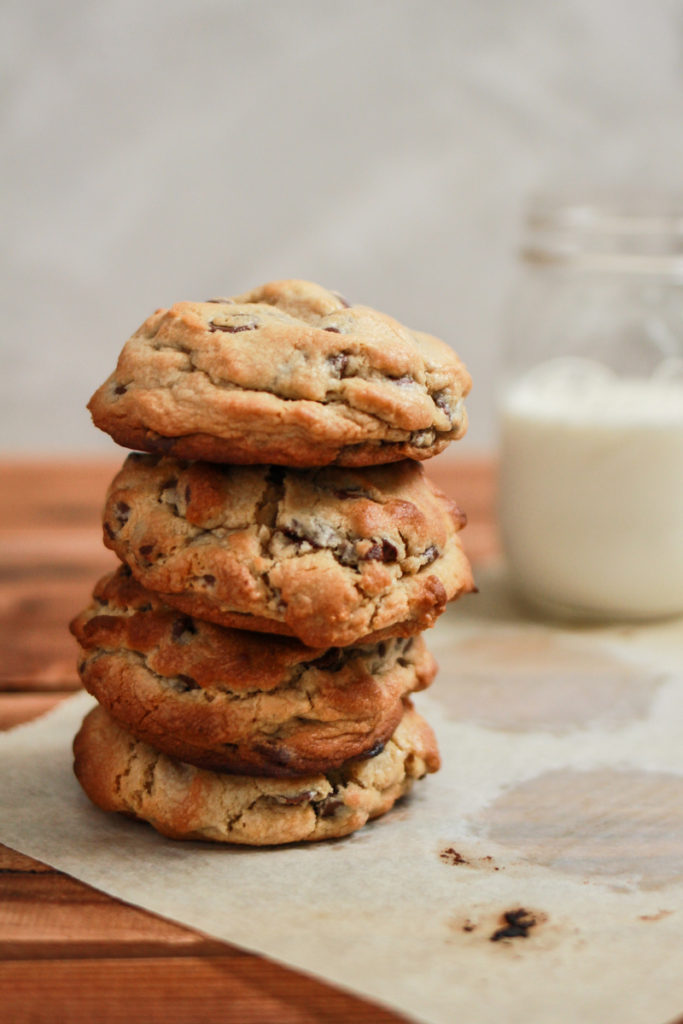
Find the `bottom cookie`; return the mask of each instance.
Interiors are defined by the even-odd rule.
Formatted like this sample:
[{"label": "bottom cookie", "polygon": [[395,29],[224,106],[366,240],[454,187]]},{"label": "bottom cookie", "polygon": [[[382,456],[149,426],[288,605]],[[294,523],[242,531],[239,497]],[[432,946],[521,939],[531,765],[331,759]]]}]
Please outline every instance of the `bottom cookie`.
[{"label": "bottom cookie", "polygon": [[331,772],[292,780],[231,775],[197,768],[160,753],[145,743],[136,741],[98,705],[86,717],[74,741],[74,772],[89,798],[103,810],[120,812],[148,822],[160,833],[172,839],[200,840],[261,846],[331,838],[346,835],[386,812],[409,790],[414,780],[439,769],[439,757],[434,735],[429,725],[409,706],[394,734],[374,757],[350,761]]}]

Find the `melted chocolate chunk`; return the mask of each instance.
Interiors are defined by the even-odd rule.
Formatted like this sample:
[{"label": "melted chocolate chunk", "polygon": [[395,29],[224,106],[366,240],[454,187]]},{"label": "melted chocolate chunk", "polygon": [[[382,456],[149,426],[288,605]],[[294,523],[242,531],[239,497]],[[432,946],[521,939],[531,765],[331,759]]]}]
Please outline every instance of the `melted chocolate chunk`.
[{"label": "melted chocolate chunk", "polygon": [[333,647],[328,650],[322,657],[316,660],[313,664],[318,669],[330,672],[337,672],[346,664],[351,656],[345,648]]},{"label": "melted chocolate chunk", "polygon": [[290,806],[295,806],[310,802],[315,794],[314,791],[308,790],[291,796],[278,796],[275,802]]},{"label": "melted chocolate chunk", "polygon": [[533,914],[522,908],[504,912],[503,917],[506,923],[504,926],[496,930],[490,937],[490,941],[495,942],[506,938],[527,937],[529,930],[537,924],[537,921]]},{"label": "melted chocolate chunk", "polygon": [[329,818],[334,816],[339,808],[344,806],[343,800],[333,795],[330,795],[322,801],[314,805],[315,815],[320,818]]},{"label": "melted chocolate chunk", "polygon": [[385,748],[385,742],[377,741],[370,749],[362,755],[363,759],[368,759],[373,758],[379,755]]},{"label": "melted chocolate chunk", "polygon": [[189,636],[197,634],[197,630],[193,620],[190,616],[184,615],[176,619],[173,625],[171,635],[173,641],[180,642],[184,637],[186,643]]},{"label": "melted chocolate chunk", "polygon": [[195,679],[187,675],[180,674],[176,677],[182,685],[182,692],[187,692],[192,690],[196,690],[200,688]]},{"label": "melted chocolate chunk", "polygon": [[257,322],[252,322],[245,324],[232,325],[230,324],[221,325],[214,322],[209,322],[209,331],[212,332],[238,333],[257,329],[259,325]]},{"label": "melted chocolate chunk", "polygon": [[423,553],[421,557],[421,565],[425,566],[429,565],[439,557],[439,550],[431,544]]},{"label": "melted chocolate chunk", "polygon": [[119,395],[125,394],[127,391],[126,385],[120,384],[114,388],[114,394]]},{"label": "melted chocolate chunk", "polygon": [[123,501],[117,501],[115,508],[116,518],[120,529],[128,521],[130,510],[129,504]]},{"label": "melted chocolate chunk", "polygon": [[338,353],[328,356],[327,362],[330,367],[331,374],[337,379],[344,379],[346,370],[348,366],[349,358],[348,354],[344,353]]},{"label": "melted chocolate chunk", "polygon": [[398,550],[391,542],[385,539],[380,543],[375,543],[364,556],[366,560],[378,560],[387,563],[396,562],[398,555]]}]

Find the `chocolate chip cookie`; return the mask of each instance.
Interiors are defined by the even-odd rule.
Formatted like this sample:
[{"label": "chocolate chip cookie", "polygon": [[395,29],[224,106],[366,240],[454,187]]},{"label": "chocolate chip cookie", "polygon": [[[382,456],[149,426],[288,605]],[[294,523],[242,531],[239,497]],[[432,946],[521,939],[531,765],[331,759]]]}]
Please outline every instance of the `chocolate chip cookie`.
[{"label": "chocolate chip cookie", "polygon": [[369,645],[315,651],[291,638],[272,636],[266,646],[257,634],[222,627],[191,618],[164,604],[157,595],[144,589],[123,566],[97,583],[92,604],[70,624],[80,645],[79,672],[85,687],[131,735],[178,759],[206,768],[255,775],[289,777],[307,775],[339,767],[347,760],[377,752],[396,729],[404,711],[404,697],[429,685],[437,668],[421,637],[395,638]]},{"label": "chocolate chip cookie", "polygon": [[276,466],[224,466],[160,456],[131,454],[109,488],[104,515],[104,540],[146,588],[161,594],[166,602],[193,616],[225,626],[295,636],[309,647],[326,648],[416,633],[432,625],[448,601],[473,587],[471,571],[457,534],[466,521],[457,507],[427,480],[419,463],[408,461],[366,469],[330,467],[313,470],[292,470]]},{"label": "chocolate chip cookie", "polygon": [[147,744],[136,740],[99,706],[87,715],[74,741],[75,774],[89,798],[103,810],[120,812],[146,821],[168,838],[256,845],[265,845],[318,840],[346,835],[389,810],[417,779],[439,768],[439,755],[430,726],[413,710],[409,708],[383,750],[373,757],[346,762],[341,768],[299,779],[277,779],[225,774],[195,767],[161,753]]},{"label": "chocolate chip cookie", "polygon": [[382,464],[406,458],[422,460],[434,455],[465,432],[467,420],[463,400],[470,388],[470,377],[451,347],[434,337],[406,328],[390,317],[365,306],[350,306],[340,296],[314,284],[297,280],[273,282],[243,295],[204,302],[181,302],[153,314],[125,344],[114,372],[88,403],[95,423],[125,447],[208,461],[243,464],[278,464],[296,467]]}]

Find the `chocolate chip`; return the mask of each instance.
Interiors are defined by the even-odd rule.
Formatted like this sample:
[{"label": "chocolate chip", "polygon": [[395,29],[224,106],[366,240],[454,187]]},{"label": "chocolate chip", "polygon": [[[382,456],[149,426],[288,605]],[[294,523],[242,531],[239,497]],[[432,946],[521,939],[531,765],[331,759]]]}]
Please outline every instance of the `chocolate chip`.
[{"label": "chocolate chip", "polygon": [[171,635],[173,641],[178,642],[184,637],[197,634],[197,630],[193,620],[190,616],[181,616],[175,620],[172,628]]},{"label": "chocolate chip", "polygon": [[315,794],[314,791],[308,790],[291,796],[279,796],[276,798],[276,802],[282,804],[292,806],[300,805],[310,801]]},{"label": "chocolate chip", "polygon": [[216,577],[211,574],[206,574],[202,577],[204,581],[209,585],[213,585],[216,581]]},{"label": "chocolate chip", "polygon": [[103,526],[105,532],[110,539],[115,539],[115,532],[107,521],[104,521]]},{"label": "chocolate chip", "polygon": [[365,560],[377,560],[385,563],[396,562],[398,555],[398,551],[394,544],[385,539],[380,543],[375,543],[364,556]]},{"label": "chocolate chip", "polygon": [[314,810],[317,817],[322,818],[329,818],[334,816],[339,808],[344,806],[343,800],[333,796],[329,796],[319,803],[314,805]]},{"label": "chocolate chip", "polygon": [[183,684],[182,692],[187,692],[192,690],[196,690],[200,688],[195,679],[187,675],[179,674],[176,678]]},{"label": "chocolate chip", "polygon": [[212,322],[209,323],[209,332],[215,332],[236,333],[258,329],[259,325],[258,322],[252,322],[251,323],[234,325],[228,324],[223,325]]},{"label": "chocolate chip", "polygon": [[340,329],[334,326],[329,326],[324,328],[324,330],[328,332],[340,334],[341,333]]},{"label": "chocolate chip", "polygon": [[330,672],[338,672],[350,658],[345,648],[332,647],[324,655],[313,663],[318,669]]},{"label": "chocolate chip", "polygon": [[127,389],[126,385],[120,384],[115,387],[114,392],[117,395],[121,395],[125,393],[126,393]]},{"label": "chocolate chip", "polygon": [[130,511],[130,506],[125,501],[118,501],[115,506],[115,511],[119,529],[123,527],[128,520]]},{"label": "chocolate chip", "polygon": [[338,379],[343,379],[348,366],[349,358],[348,354],[344,353],[338,353],[328,356],[327,361],[332,375]]},{"label": "chocolate chip", "polygon": [[378,756],[385,748],[385,743],[378,741],[370,748],[370,750],[366,752],[361,756],[365,759],[365,758],[369,759]]},{"label": "chocolate chip", "polygon": [[380,642],[377,647],[377,652],[380,658],[384,658],[386,654],[386,645],[384,642]]},{"label": "chocolate chip", "polygon": [[139,548],[139,553],[145,557],[150,555],[154,549],[154,543],[150,544],[144,545]]},{"label": "chocolate chip", "polygon": [[429,565],[439,557],[439,550],[431,544],[423,553],[420,558],[422,567]]}]

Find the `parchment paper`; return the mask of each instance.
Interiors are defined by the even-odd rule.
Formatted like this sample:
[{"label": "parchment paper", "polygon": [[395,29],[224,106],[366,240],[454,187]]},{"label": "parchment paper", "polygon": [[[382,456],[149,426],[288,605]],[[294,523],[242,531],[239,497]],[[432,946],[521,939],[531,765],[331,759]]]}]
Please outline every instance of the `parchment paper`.
[{"label": "parchment paper", "polygon": [[[105,814],[90,805],[72,777],[70,742],[92,699],[79,694],[44,718],[0,736],[0,841],[125,900],[337,983],[423,1021],[477,1024],[501,1021],[657,1024],[683,1012],[683,620],[646,627],[562,629],[519,616],[497,572],[479,578],[480,593],[454,605],[427,636],[442,668],[432,689],[415,702],[437,731],[443,757],[443,771],[417,784],[414,794],[388,815],[348,838],[332,842],[260,850],[170,842],[146,826]],[[536,922],[524,936],[490,940],[506,922],[501,914],[523,908]]]}]

